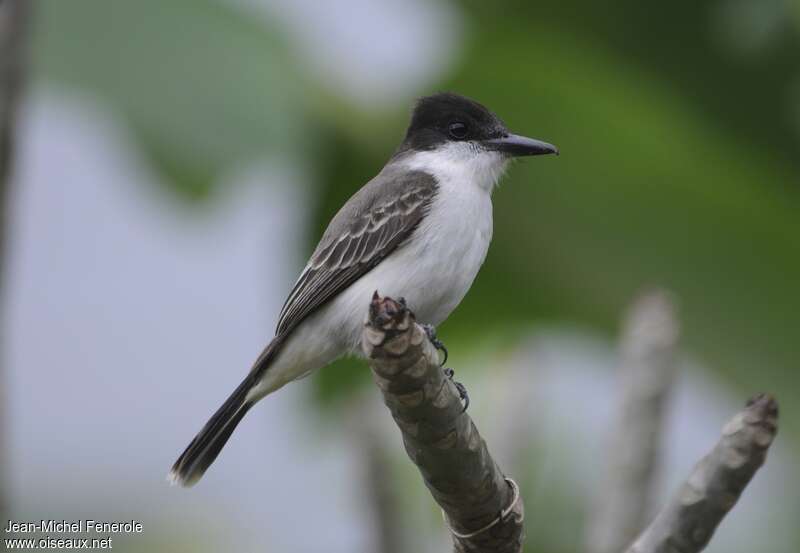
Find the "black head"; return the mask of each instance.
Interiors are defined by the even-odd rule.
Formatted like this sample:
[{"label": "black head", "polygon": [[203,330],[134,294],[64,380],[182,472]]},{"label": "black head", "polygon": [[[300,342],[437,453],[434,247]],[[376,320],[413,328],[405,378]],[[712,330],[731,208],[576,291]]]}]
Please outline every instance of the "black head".
[{"label": "black head", "polygon": [[454,93],[441,93],[421,98],[414,108],[410,124],[400,151],[414,150],[418,151],[431,150],[451,142],[468,142],[485,150],[494,150],[510,156],[533,155],[552,153],[559,153],[555,147],[546,143],[511,134],[499,118],[480,103]]}]

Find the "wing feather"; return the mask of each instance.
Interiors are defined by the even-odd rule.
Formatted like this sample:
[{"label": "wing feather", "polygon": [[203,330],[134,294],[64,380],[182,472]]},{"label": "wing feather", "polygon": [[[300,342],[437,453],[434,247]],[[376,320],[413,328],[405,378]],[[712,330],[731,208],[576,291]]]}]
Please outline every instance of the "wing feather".
[{"label": "wing feather", "polygon": [[290,293],[280,315],[276,334],[288,333],[313,312],[373,268],[411,236],[427,213],[437,190],[435,179],[427,173],[414,171],[393,175],[380,175],[352,197],[332,221],[317,248]]}]

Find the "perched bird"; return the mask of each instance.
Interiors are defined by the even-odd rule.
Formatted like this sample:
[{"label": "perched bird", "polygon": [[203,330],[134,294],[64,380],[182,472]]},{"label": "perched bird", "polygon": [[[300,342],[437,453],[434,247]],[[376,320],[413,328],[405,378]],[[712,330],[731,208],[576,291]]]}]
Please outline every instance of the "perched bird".
[{"label": "perched bird", "polygon": [[332,220],[281,309],[275,336],[256,360],[248,375],[196,436],[172,467],[168,479],[188,487],[197,482],[217,456],[242,418],[256,402],[285,385],[348,354],[360,354],[360,341],[366,310],[375,291],[397,298],[403,297],[419,321],[437,325],[445,320],[464,298],[486,256],[492,234],[492,192],[512,157],[559,153],[554,145],[510,133],[502,121],[481,104],[457,94],[443,93],[421,98],[416,105],[403,142],[378,174],[350,198]]}]

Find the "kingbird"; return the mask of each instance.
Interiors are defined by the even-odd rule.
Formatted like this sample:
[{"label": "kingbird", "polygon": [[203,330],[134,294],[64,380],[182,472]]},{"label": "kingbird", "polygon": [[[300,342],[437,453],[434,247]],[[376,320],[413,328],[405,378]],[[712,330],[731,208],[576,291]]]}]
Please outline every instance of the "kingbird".
[{"label": "kingbird", "polygon": [[436,326],[443,322],[465,297],[485,258],[493,232],[491,195],[510,160],[516,157],[559,153],[551,144],[511,133],[500,119],[482,105],[457,94],[443,93],[421,98],[415,106],[404,140],[377,176],[355,193],[332,219],[285,302],[279,316],[275,335],[253,364],[249,373],[178,458],[168,475],[171,481],[188,487],[197,482],[218,455],[239,422],[254,404],[279,388],[349,354],[359,355],[365,313],[374,292],[403,299],[419,320]]}]

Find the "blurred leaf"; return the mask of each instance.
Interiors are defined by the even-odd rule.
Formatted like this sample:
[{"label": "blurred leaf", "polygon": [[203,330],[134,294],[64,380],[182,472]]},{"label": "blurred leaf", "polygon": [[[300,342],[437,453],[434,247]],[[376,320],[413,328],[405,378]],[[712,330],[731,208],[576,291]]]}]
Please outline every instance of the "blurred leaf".
[{"label": "blurred leaf", "polygon": [[35,38],[38,71],[44,78],[82,89],[98,96],[127,119],[150,158],[178,193],[189,199],[208,197],[218,175],[232,164],[261,156],[268,151],[293,151],[302,132],[302,90],[277,31],[268,29],[265,23],[214,0],[146,0],[131,2],[107,0],[44,1]]},{"label": "blurred leaf", "polygon": [[319,406],[328,409],[335,409],[341,407],[350,399],[358,396],[365,386],[371,383],[370,370],[364,361],[353,358],[345,358],[337,361],[315,374],[313,382],[314,397]]},{"label": "blurred leaf", "polygon": [[[557,60],[563,31],[568,42],[570,37],[580,37],[587,47],[599,47],[614,57],[613,65],[634,69],[661,79],[658,86],[680,96],[687,107],[725,132],[756,144],[767,152],[800,170],[800,133],[786,116],[793,106],[786,96],[800,70],[800,28],[786,17],[760,55],[741,56],[738,45],[735,51],[718,36],[719,28],[725,26],[723,4],[737,0],[676,0],[669,2],[619,0],[611,4],[581,0],[542,3],[508,0],[503,9],[497,9],[497,3],[462,0],[472,20],[481,22],[476,28],[475,46],[492,45],[485,37],[506,28],[514,28],[529,38],[519,51],[502,51],[502,57],[518,60],[532,54],[545,53]],[[773,0],[748,3],[753,12],[768,18],[775,9]],[[557,75],[539,73],[538,68],[530,64],[523,64],[537,82],[545,78],[558,79]],[[493,71],[488,77],[495,89],[507,86],[493,80],[510,74]],[[539,28],[548,29],[548,43],[541,41],[537,35]],[[471,74],[480,74],[482,65],[470,65]]]}]

